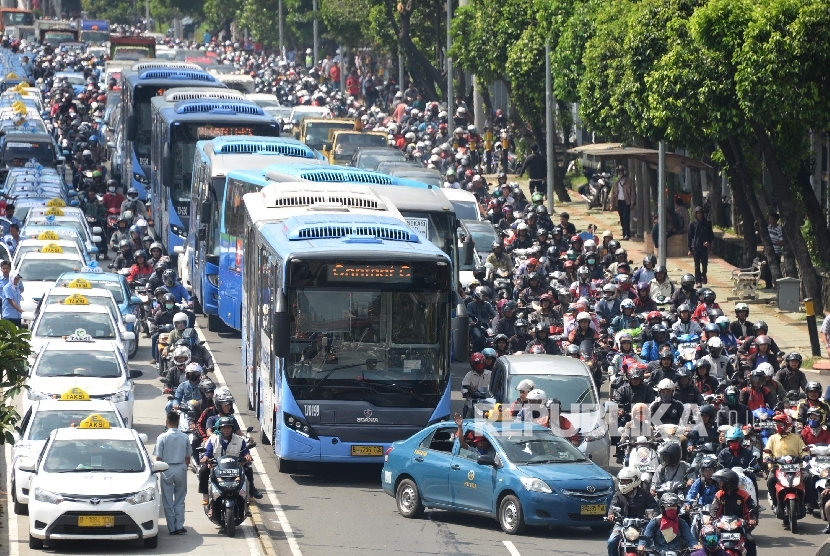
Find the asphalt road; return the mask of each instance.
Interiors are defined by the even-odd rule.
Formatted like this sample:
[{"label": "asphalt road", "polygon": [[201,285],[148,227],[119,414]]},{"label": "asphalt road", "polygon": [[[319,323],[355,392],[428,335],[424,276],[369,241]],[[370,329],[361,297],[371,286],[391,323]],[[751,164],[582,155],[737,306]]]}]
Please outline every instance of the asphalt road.
[{"label": "asphalt road", "polygon": [[[310,465],[291,475],[277,473],[275,458],[269,446],[260,446],[252,450],[256,459],[257,485],[267,494],[259,504],[265,525],[280,556],[318,556],[372,554],[447,554],[493,556],[546,556],[550,554],[587,555],[605,554],[607,534],[584,528],[531,529],[522,536],[507,536],[493,519],[429,510],[421,520],[406,520],[397,513],[394,500],[380,489],[380,465],[358,466]],[[157,550],[145,550],[140,545],[106,542],[64,542],[48,544],[45,553],[102,554],[156,553],[163,554],[209,553],[213,555],[249,553],[256,556],[263,553],[250,522],[246,521],[234,539],[222,536],[203,514],[196,488],[196,476],[191,474],[187,502],[186,526],[190,532],[183,536],[167,536],[163,513],[160,519],[161,538]],[[217,363],[216,381],[230,388],[237,400],[237,414],[245,424],[260,428],[255,418],[247,409],[244,376],[240,369],[240,342],[238,334],[213,333],[206,331],[206,320],[200,317],[199,324]],[[132,365],[146,374],[136,381],[136,429],[148,435],[151,445],[163,429],[164,398],[155,372],[146,362],[149,358],[149,342],[143,337],[141,348]],[[819,533],[824,524],[811,516],[803,522],[798,535],[789,534],[767,511],[761,513],[761,523],[755,534],[761,554],[779,554],[795,548],[800,555],[813,554],[827,537]],[[12,515],[11,507],[7,505],[0,534],[0,555],[36,554],[28,548],[28,517]],[[454,391],[458,392],[466,365],[455,365],[454,370]],[[455,395],[454,406],[460,411],[460,395]]]}]

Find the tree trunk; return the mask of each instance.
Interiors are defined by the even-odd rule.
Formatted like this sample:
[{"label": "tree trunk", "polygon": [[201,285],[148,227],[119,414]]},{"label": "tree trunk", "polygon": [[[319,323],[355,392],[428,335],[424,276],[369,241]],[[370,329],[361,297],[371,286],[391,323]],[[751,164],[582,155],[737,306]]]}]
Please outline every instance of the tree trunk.
[{"label": "tree trunk", "polygon": [[[727,140],[718,144],[727,162],[727,172],[732,186],[733,200],[743,221],[743,258],[740,265],[745,268],[751,265],[757,251],[757,240],[753,223],[754,219],[749,204],[744,172],[739,171],[739,164],[736,158],[736,154]],[[738,228],[736,222],[734,228]]]},{"label": "tree trunk", "polygon": [[[495,137],[495,131],[493,128],[492,122],[494,111],[493,112],[492,100],[490,96],[489,90],[489,86],[480,85],[480,89],[483,103],[485,108],[486,118],[486,126],[492,131],[494,131],[494,139]],[[477,130],[481,133],[485,130]]]},{"label": "tree trunk", "polygon": [[[754,185],[747,169],[745,156],[739,137],[732,136],[720,145],[723,152],[725,145],[736,161],[736,171],[741,177],[744,188],[745,197],[753,219],[744,222],[744,235],[757,233],[763,245],[763,251],[767,261],[774,261],[775,254],[774,247],[772,243],[758,199]],[[770,265],[769,269],[772,274],[773,283],[782,276],[781,268],[772,268],[776,265]]]},{"label": "tree trunk", "polygon": [[800,230],[801,217],[796,209],[788,178],[779,164],[773,143],[765,128],[760,123],[752,121],[751,125],[764,155],[766,165],[770,173],[773,190],[781,212],[783,233],[786,241],[792,247],[792,251],[799,268],[802,282],[802,286],[805,296],[813,299],[816,314],[823,314],[823,302],[820,279],[810,257],[809,251]]},{"label": "tree trunk", "polygon": [[[809,181],[810,172],[808,167],[804,167],[797,178],[797,182],[800,188],[803,204],[806,212],[806,216],[811,225],[814,238],[828,238],[828,229],[826,225],[826,218],[822,210],[821,204],[816,196],[813,188]],[[817,241],[815,242],[819,257],[824,266],[830,266],[830,241]]]},{"label": "tree trunk", "polygon": [[398,36],[400,45],[407,54],[407,60],[411,60],[415,65],[419,66],[421,71],[412,73],[412,63],[410,63],[410,72],[419,90],[425,94],[425,100],[438,101],[436,83],[445,97],[447,90],[442,74],[415,45],[411,37],[411,18],[413,14],[413,0],[410,0],[400,12],[400,26]]}]

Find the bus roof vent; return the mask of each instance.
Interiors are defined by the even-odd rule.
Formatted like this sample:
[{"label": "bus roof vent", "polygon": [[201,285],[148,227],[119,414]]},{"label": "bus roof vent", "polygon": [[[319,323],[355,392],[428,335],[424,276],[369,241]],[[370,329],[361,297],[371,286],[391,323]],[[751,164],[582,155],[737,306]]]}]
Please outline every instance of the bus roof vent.
[{"label": "bus roof vent", "polygon": [[302,191],[294,190],[287,190],[278,187],[271,189],[270,187],[263,190],[266,206],[271,208],[314,207],[315,205],[336,206],[353,209],[361,209],[387,211],[386,205],[372,193],[367,191],[358,191],[338,190],[332,191],[323,189]]},{"label": "bus roof vent", "polygon": [[393,185],[395,181],[389,176],[374,172],[342,170],[341,169],[333,170],[325,170],[324,169],[301,172],[299,175],[300,178],[314,182],[362,183],[380,185]]},{"label": "bus roof vent", "polygon": [[207,82],[214,83],[218,83],[218,80],[212,75],[200,70],[180,70],[172,69],[158,68],[145,71],[139,75],[140,79],[145,80],[165,79],[188,80]]},{"label": "bus roof vent", "polygon": [[214,145],[214,154],[275,154],[299,158],[314,158],[314,154],[309,148],[297,145],[274,143],[267,143],[251,141],[236,141],[232,142]]},{"label": "bus roof vent", "polygon": [[339,239],[356,238],[370,238],[391,241],[399,241],[413,243],[421,243],[418,234],[403,223],[395,223],[391,221],[359,222],[339,221],[332,218],[333,215],[328,215],[326,221],[311,221],[297,217],[288,219],[284,223],[284,229],[289,240]]},{"label": "bus roof vent", "polygon": [[264,115],[264,111],[258,106],[252,103],[234,102],[202,102],[198,101],[189,101],[180,103],[176,105],[176,113],[181,114],[206,113],[229,114]]},{"label": "bus roof vent", "polygon": [[148,61],[146,62],[141,62],[133,65],[131,69],[136,72],[143,72],[151,69],[168,68],[166,69],[191,70],[202,71],[201,67],[195,64],[186,62],[180,62],[158,61],[154,62]]},{"label": "bus roof vent", "polygon": [[165,93],[165,100],[174,103],[186,100],[208,99],[225,100],[244,100],[244,96],[239,92],[228,89],[208,89],[200,91],[194,90],[188,90],[172,89]]}]

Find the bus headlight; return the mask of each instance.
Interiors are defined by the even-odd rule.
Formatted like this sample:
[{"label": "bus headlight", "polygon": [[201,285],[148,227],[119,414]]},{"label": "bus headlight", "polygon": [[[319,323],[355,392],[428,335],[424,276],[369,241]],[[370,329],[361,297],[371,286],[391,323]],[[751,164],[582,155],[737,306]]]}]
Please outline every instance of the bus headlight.
[{"label": "bus headlight", "polygon": [[141,184],[146,186],[150,184],[150,183],[149,179],[144,176],[134,172],[133,175],[133,179]]},{"label": "bus headlight", "polygon": [[284,417],[284,422],[286,427],[296,432],[314,439],[318,439],[318,437],[314,431],[304,419],[285,412]]},{"label": "bus headlight", "polygon": [[183,239],[186,239],[187,235],[187,231],[175,225],[171,224],[170,227],[173,234]]}]

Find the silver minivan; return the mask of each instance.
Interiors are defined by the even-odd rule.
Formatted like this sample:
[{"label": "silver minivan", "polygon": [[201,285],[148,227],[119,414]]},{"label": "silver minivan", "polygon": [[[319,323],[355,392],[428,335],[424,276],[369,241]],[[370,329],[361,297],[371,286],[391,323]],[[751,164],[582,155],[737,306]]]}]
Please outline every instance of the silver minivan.
[{"label": "silver minivan", "polygon": [[605,411],[589,369],[578,359],[563,356],[549,355],[522,354],[498,357],[491,375],[490,390],[496,402],[508,406],[519,399],[518,384],[525,379],[532,380],[536,388],[544,391],[548,399],[557,398],[561,403],[562,415],[567,418],[578,432],[578,448],[596,464],[607,470],[609,463],[610,442],[609,431],[605,421]]}]

